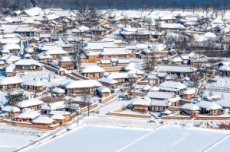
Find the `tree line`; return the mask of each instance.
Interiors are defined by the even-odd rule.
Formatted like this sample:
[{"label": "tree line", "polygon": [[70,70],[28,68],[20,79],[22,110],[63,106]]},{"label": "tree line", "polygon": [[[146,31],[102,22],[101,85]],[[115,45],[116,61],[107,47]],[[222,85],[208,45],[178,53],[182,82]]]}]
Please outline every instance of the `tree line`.
[{"label": "tree line", "polygon": [[167,9],[171,8],[178,9],[176,8],[185,9],[199,9],[213,8],[219,10],[226,10],[230,8],[230,1],[228,0],[115,0],[117,1],[111,0],[1,0],[0,2],[0,6],[1,10],[7,10],[5,9],[16,10],[22,10],[29,7],[36,5],[43,8],[58,7],[72,9],[80,9],[82,6],[87,5],[90,7],[94,7],[98,9],[120,9],[124,10],[129,9],[139,9],[143,8],[154,9]]}]

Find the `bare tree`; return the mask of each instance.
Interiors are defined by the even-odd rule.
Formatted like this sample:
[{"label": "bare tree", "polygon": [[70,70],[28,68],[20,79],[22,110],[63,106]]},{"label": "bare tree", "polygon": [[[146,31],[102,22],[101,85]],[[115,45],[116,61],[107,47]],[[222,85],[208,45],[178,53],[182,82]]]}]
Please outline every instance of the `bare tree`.
[{"label": "bare tree", "polygon": [[109,9],[113,8],[114,4],[114,1],[112,0],[106,0],[106,5],[107,3],[108,8],[111,8]]},{"label": "bare tree", "polygon": [[181,4],[181,8],[183,9],[183,13],[185,10],[187,5],[186,1],[182,1]]},{"label": "bare tree", "polygon": [[178,3],[178,1],[177,0],[173,0],[172,2],[171,0],[171,6],[174,11],[177,7]]},{"label": "bare tree", "polygon": [[91,96],[86,92],[84,92],[82,97],[80,98],[83,100],[84,104],[84,106],[87,106],[88,110],[88,117],[90,114],[90,106]]},{"label": "bare tree", "polygon": [[193,0],[191,3],[191,7],[193,11],[193,14],[194,12],[197,7],[198,6],[197,1]]}]

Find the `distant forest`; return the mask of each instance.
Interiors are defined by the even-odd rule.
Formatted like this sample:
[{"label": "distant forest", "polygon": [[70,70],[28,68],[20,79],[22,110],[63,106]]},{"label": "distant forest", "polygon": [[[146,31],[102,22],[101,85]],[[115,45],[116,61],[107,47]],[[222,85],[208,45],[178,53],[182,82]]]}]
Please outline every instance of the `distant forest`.
[{"label": "distant forest", "polygon": [[23,9],[36,5],[43,8],[58,7],[68,9],[80,9],[82,6],[86,5],[99,9],[124,9],[122,10],[131,9],[142,9],[140,8],[162,9],[175,8],[186,9],[213,8],[219,10],[225,10],[230,9],[230,0],[0,0],[0,7],[3,8],[10,8],[14,10],[21,9],[19,10]]}]

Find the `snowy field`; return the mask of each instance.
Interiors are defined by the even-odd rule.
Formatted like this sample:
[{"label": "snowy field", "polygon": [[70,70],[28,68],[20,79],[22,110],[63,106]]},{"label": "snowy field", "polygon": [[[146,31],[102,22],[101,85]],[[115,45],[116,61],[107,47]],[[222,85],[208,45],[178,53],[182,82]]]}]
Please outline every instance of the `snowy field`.
[{"label": "snowy field", "polygon": [[206,151],[204,152],[229,152],[230,150],[230,145],[229,147],[230,141],[230,135],[227,136],[227,137],[223,139],[219,142],[214,145],[209,149]]},{"label": "snowy field", "polygon": [[147,152],[151,151],[162,152],[202,152],[227,135],[227,133],[226,132],[197,129],[191,129],[179,127],[175,127],[165,126],[156,130],[149,134],[145,137],[141,139],[122,149],[121,151],[128,152]]},{"label": "snowy field", "polygon": [[117,151],[128,144],[138,139],[148,133],[150,132],[145,130],[141,130],[125,129],[121,128],[101,127],[85,126],[74,131],[59,137],[58,138],[38,147],[30,150],[32,152],[65,152],[63,151],[70,152],[110,152]]},{"label": "snowy field", "polygon": [[33,129],[20,127],[15,127],[0,123],[0,152],[11,152],[23,146],[28,144],[37,139],[41,136],[49,132],[47,131],[45,131]]},{"label": "snowy field", "polygon": [[[148,152],[152,151],[161,152],[201,152],[206,150],[217,143],[222,139],[229,135],[229,132],[225,131],[210,130],[206,129],[185,128],[181,127],[163,126],[155,130],[150,131],[148,130],[125,128],[111,127],[89,126],[84,126],[79,128],[68,133],[58,137],[48,142],[27,151],[34,152],[52,152],[50,151],[61,152],[65,151],[72,152],[80,151],[89,152],[98,152],[96,151],[105,152],[113,152],[117,151],[124,152]],[[225,148],[225,152],[228,148],[229,138],[225,138],[227,139],[215,147],[218,148],[222,147],[222,143]],[[217,151],[222,151],[222,149],[217,149]],[[215,151],[215,149],[212,151],[211,152]]]}]

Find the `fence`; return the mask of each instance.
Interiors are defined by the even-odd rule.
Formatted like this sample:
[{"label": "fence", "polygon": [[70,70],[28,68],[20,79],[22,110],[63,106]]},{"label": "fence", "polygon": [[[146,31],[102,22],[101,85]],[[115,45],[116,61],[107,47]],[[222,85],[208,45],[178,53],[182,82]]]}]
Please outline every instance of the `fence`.
[{"label": "fence", "polygon": [[117,94],[115,93],[111,95],[101,100],[103,101],[100,103],[104,104],[110,101],[116,97],[117,97]]}]

